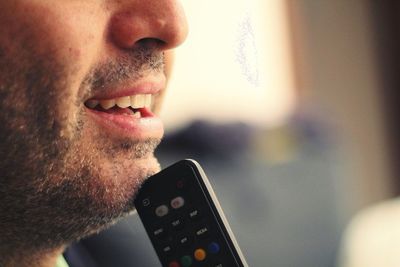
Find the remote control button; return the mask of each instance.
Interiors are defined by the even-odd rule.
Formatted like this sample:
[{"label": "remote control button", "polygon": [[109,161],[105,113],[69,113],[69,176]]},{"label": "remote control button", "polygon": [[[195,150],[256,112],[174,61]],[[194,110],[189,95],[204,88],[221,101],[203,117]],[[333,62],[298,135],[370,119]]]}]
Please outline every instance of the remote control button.
[{"label": "remote control button", "polygon": [[146,198],[142,200],[142,204],[145,208],[146,207],[150,205],[150,199],[148,198]]},{"label": "remote control button", "polygon": [[185,185],[185,183],[183,179],[179,179],[178,181],[177,179],[176,186],[178,189],[183,189]]},{"label": "remote control button", "polygon": [[180,236],[178,239],[178,243],[179,245],[187,247],[188,246],[191,244],[192,244],[193,240],[194,239],[186,235],[183,236]]},{"label": "remote control button", "polygon": [[226,266],[221,263],[216,263],[218,264],[213,264],[212,267],[221,267]]},{"label": "remote control button", "polygon": [[192,265],[192,258],[189,256],[183,256],[181,259],[181,263],[183,267],[188,267]]},{"label": "remote control button", "polygon": [[208,236],[209,232],[209,228],[206,226],[204,226],[202,227],[197,230],[196,229],[195,235],[200,238],[206,238]]},{"label": "remote control button", "polygon": [[155,228],[154,228],[152,232],[154,237],[159,238],[157,239],[162,239],[166,237],[167,235],[167,233],[164,227],[157,227]]},{"label": "remote control button", "polygon": [[201,261],[205,260],[206,256],[206,252],[202,249],[196,249],[194,253],[194,257],[197,261]]},{"label": "remote control button", "polygon": [[184,224],[183,220],[178,218],[178,219],[173,220],[171,223],[172,228],[175,230],[179,230],[183,229],[184,225]]},{"label": "remote control button", "polygon": [[167,255],[171,255],[173,252],[173,248],[169,245],[165,245],[167,246],[162,247],[162,249],[161,249],[164,254]]},{"label": "remote control button", "polygon": [[158,217],[162,217],[168,214],[169,213],[169,209],[166,205],[162,205],[160,206],[155,209],[155,213]]},{"label": "remote control button", "polygon": [[218,244],[219,243],[213,242],[209,244],[208,248],[208,252],[212,254],[217,254],[220,250],[220,245]]},{"label": "remote control button", "polygon": [[194,209],[190,210],[189,214],[189,218],[194,221],[199,220],[201,218],[201,214],[199,210],[200,209]]},{"label": "remote control button", "polygon": [[184,199],[181,197],[177,197],[173,199],[172,198],[170,205],[171,203],[171,207],[174,209],[177,209],[183,207],[185,203]]},{"label": "remote control button", "polygon": [[178,262],[174,261],[172,262],[170,262],[168,266],[169,267],[180,267],[180,264]]}]

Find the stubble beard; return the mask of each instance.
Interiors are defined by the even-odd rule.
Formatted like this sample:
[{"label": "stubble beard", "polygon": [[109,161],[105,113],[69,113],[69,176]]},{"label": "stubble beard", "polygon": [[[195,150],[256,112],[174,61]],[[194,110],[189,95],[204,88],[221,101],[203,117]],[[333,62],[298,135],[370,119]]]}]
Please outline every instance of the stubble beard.
[{"label": "stubble beard", "polygon": [[[93,70],[82,83],[78,96],[72,94],[70,88],[70,79],[74,76],[74,72],[57,63],[46,60],[46,56],[22,54],[21,58],[30,59],[23,62],[7,57],[0,47],[0,101],[0,197],[0,251],[12,254],[21,250],[50,250],[72,242],[104,228],[111,224],[117,219],[133,210],[133,200],[142,181],[160,168],[152,153],[161,140],[151,139],[139,141],[127,139],[109,140],[106,135],[96,130],[86,118],[82,101],[92,88],[107,88],[107,83],[113,83],[149,71],[163,71],[163,56],[151,51],[140,50],[122,60],[112,62]],[[145,58],[147,62],[141,61],[137,58]]]}]

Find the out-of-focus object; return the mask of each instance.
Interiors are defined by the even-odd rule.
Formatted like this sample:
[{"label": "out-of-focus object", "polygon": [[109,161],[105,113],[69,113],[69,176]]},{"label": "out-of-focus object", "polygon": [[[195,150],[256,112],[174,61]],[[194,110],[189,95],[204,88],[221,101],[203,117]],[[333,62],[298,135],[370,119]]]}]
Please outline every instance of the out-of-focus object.
[{"label": "out-of-focus object", "polygon": [[[400,195],[400,181],[399,177],[400,167],[398,163],[400,155],[400,125],[398,121],[398,115],[400,111],[400,93],[398,89],[400,84],[400,78],[398,74],[400,67],[400,1],[374,1],[362,1],[370,9],[368,14],[371,18],[377,59],[376,61],[377,73],[380,79],[380,95],[384,110],[386,134],[386,140],[382,139],[381,144],[385,140],[388,147],[388,162],[390,173],[390,180],[385,177],[376,176],[375,181],[381,184],[386,183],[391,197]],[[347,267],[394,267],[400,266],[400,200],[398,197],[374,205],[358,213],[353,219],[344,235],[340,262],[340,266]],[[387,155],[375,154],[381,161]],[[371,169],[371,166],[366,166],[366,169]]]},{"label": "out-of-focus object", "polygon": [[376,31],[383,31],[375,28],[374,6],[371,2],[378,3],[395,2],[399,1],[353,1],[339,0],[335,1],[291,0],[290,5],[292,23],[294,30],[294,54],[296,58],[296,68],[298,76],[300,106],[314,114],[316,109],[321,120],[335,128],[342,160],[348,176],[340,182],[341,192],[344,197],[338,199],[346,217],[354,213],[365,206],[393,196],[393,176],[388,143],[388,131],[386,122],[386,108],[383,102],[384,96],[384,91],[378,47],[379,42],[376,38]]},{"label": "out-of-focus object", "polygon": [[347,230],[344,238],[339,267],[396,267],[400,266],[400,255],[399,251],[400,241],[400,199],[398,198],[393,200],[387,201],[367,209],[358,214],[352,221]]}]

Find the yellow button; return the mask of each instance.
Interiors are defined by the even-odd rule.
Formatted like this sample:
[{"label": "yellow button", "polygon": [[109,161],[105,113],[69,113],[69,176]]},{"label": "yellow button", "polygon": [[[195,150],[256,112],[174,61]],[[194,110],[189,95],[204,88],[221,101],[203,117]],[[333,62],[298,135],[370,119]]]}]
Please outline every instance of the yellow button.
[{"label": "yellow button", "polygon": [[197,261],[203,261],[206,257],[206,252],[202,249],[198,249],[194,252],[194,256]]}]

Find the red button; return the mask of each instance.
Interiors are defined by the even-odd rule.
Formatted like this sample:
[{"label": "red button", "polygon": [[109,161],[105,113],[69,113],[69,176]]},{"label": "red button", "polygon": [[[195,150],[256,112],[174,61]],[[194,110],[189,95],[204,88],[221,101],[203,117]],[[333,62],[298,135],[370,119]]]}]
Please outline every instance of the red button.
[{"label": "red button", "polygon": [[178,197],[177,197],[171,200],[171,204],[170,202],[172,208],[175,209],[181,208],[185,203],[185,201],[182,196],[181,198],[180,196]]},{"label": "red button", "polygon": [[180,267],[179,263],[175,261],[169,263],[169,267]]},{"label": "red button", "polygon": [[182,180],[178,180],[176,184],[176,185],[178,189],[182,189],[184,186],[184,181]]}]

